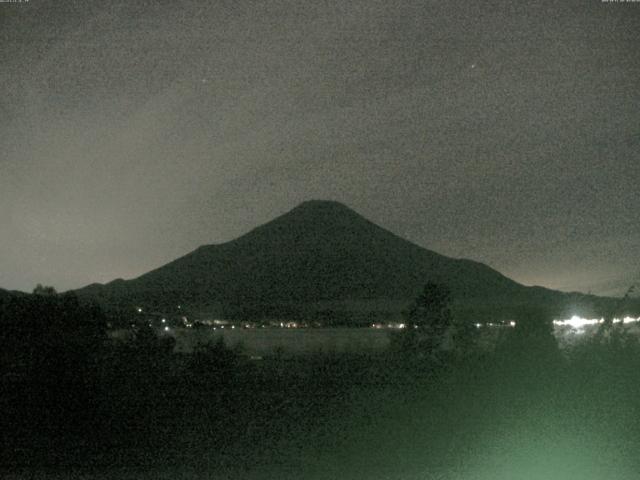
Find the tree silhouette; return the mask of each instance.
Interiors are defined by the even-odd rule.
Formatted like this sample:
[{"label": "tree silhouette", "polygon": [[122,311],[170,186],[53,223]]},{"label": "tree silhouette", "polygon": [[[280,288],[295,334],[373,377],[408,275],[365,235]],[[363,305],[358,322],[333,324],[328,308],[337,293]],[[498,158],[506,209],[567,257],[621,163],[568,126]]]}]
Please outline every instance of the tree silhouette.
[{"label": "tree silhouette", "polygon": [[450,306],[452,299],[450,289],[445,285],[429,281],[410,307],[404,314],[406,332],[403,336],[402,349],[417,350],[422,355],[433,355],[438,351],[446,348],[447,338],[453,325],[453,317]]},{"label": "tree silhouette", "polygon": [[0,305],[0,342],[3,347],[0,352],[0,392],[10,392],[10,396],[2,396],[3,408],[11,422],[0,422],[0,430],[20,436],[44,438],[75,435],[92,427],[96,413],[95,406],[98,398],[99,366],[107,340],[104,315],[97,305],[79,301],[73,293],[56,294],[54,288],[38,286],[32,295],[13,295]]},{"label": "tree silhouette", "polygon": [[47,296],[56,296],[57,292],[54,287],[50,286],[42,286],[44,285],[38,283],[34,289],[33,292],[34,295]]}]

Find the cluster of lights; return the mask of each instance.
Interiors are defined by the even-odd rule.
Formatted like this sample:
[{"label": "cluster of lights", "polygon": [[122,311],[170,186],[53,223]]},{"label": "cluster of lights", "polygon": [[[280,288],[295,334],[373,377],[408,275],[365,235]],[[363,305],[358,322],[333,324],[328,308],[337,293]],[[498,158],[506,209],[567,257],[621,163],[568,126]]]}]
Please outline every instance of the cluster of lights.
[{"label": "cluster of lights", "polygon": [[[563,320],[553,320],[553,325],[560,327],[566,326],[578,331],[578,332],[582,332],[586,327],[598,325],[604,323],[604,318],[594,319],[587,319],[575,315],[569,319]],[[628,324],[640,322],[640,317],[636,318],[628,316],[621,318],[614,318],[611,323],[618,324]]]},{"label": "cluster of lights", "polygon": [[[161,318],[161,323],[165,325],[164,326],[163,331],[168,332],[170,331],[170,326],[166,325],[167,321],[166,318]],[[143,313],[143,308],[139,306],[138,305],[135,309],[137,313]],[[153,323],[149,322],[148,325],[149,327],[153,327]],[[132,324],[131,326],[133,327],[136,325]]]},{"label": "cluster of lights", "polygon": [[[386,324],[382,323],[373,323],[370,328],[379,329],[403,329],[407,328],[407,324],[403,323],[390,323]],[[418,326],[414,324],[414,328],[418,328]]]},{"label": "cluster of lights", "polygon": [[475,323],[475,327],[478,328],[485,326],[492,328],[498,327],[502,327],[506,326],[512,328],[516,326],[516,322],[512,320],[507,323],[496,323],[490,322],[485,324],[479,323]]},{"label": "cluster of lights", "polygon": [[[570,318],[563,320],[552,320],[555,327],[568,327],[580,333],[584,332],[585,328],[605,323],[604,318],[597,318],[591,319],[583,318],[575,315]],[[512,327],[516,326],[516,321],[510,321],[507,323],[475,323],[475,327],[478,328],[485,326],[492,328],[505,326]],[[628,324],[640,322],[640,317],[636,318],[628,316],[621,318],[614,318],[611,323],[618,324]],[[373,328],[394,328],[403,329],[408,326],[403,323],[386,325],[379,323],[375,323],[370,326]],[[280,328],[295,328],[299,326],[295,323],[289,321],[287,324],[281,321]],[[188,327],[192,327],[194,325],[187,321],[186,317],[183,317],[184,324]],[[138,314],[143,312],[142,307],[135,307]],[[164,325],[164,331],[170,331],[169,326]],[[162,317],[161,322],[166,325],[166,319]],[[224,324],[219,327],[224,330]],[[181,305],[177,305],[178,309],[181,309]],[[229,327],[235,329],[234,324]],[[216,330],[215,326],[213,329]]]}]

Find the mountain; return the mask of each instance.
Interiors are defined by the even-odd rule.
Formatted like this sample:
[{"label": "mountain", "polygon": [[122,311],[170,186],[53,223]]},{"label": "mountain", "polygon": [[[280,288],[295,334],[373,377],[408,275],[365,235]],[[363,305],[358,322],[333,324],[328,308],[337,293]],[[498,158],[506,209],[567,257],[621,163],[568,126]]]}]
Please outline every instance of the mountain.
[{"label": "mountain", "polygon": [[15,297],[23,296],[27,295],[26,293],[19,291],[11,291],[0,288],[0,302]]},{"label": "mountain", "polygon": [[485,265],[471,260],[450,258],[418,246],[376,225],[342,204],[330,201],[307,201],[280,217],[224,244],[202,246],[182,257],[132,280],[116,280],[105,285],[93,284],[77,291],[78,295],[94,297],[108,308],[130,311],[137,305],[164,312],[180,307],[199,314],[281,317],[318,314],[368,317],[374,314],[397,315],[418,293],[428,280],[446,283],[453,292],[456,312],[476,318],[508,318],[523,309],[543,306],[558,314],[588,307],[602,301],[596,297],[577,294],[567,294],[538,287],[523,286]]},{"label": "mountain", "polygon": [[[604,296],[621,297],[627,294],[633,297],[637,297],[640,293],[638,290],[638,277],[633,275],[627,275],[620,278],[593,282],[586,282],[578,286],[578,290],[586,292],[594,292],[594,294]],[[629,290],[632,286],[634,287],[630,293]],[[559,290],[566,290],[560,287]]]}]

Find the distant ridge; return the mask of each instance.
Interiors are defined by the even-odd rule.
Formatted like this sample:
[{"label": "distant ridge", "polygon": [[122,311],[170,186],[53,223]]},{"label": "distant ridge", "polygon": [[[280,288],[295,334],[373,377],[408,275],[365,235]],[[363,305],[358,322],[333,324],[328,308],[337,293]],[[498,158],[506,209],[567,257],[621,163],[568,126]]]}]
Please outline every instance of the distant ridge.
[{"label": "distant ridge", "polygon": [[22,296],[27,295],[26,293],[19,291],[11,291],[0,288],[0,301],[13,297],[18,296]]},{"label": "distant ridge", "polygon": [[345,205],[334,201],[311,200],[233,240],[219,245],[204,245],[182,257],[132,280],[115,280],[105,285],[93,284],[77,291],[81,295],[94,297],[109,308],[132,309],[134,305],[143,304],[159,310],[186,304],[194,312],[222,315],[242,315],[252,317],[280,317],[337,313],[350,312],[362,319],[371,314],[396,315],[415,297],[425,283],[430,280],[447,284],[453,292],[457,313],[476,318],[508,318],[525,309],[543,307],[554,314],[573,313],[577,309],[592,310],[606,301],[593,296],[563,293],[539,287],[525,287],[483,264],[470,260],[449,258],[414,244],[371,222]]}]

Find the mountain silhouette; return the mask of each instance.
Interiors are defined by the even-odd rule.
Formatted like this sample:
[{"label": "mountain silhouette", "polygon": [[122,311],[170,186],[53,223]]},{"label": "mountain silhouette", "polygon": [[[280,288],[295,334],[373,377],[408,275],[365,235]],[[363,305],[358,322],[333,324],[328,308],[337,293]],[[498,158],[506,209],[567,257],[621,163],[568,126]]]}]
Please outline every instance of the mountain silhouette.
[{"label": "mountain silhouette", "polygon": [[371,222],[346,206],[335,201],[306,201],[283,215],[234,240],[222,244],[202,246],[188,254],[132,280],[119,279],[105,285],[94,284],[77,291],[81,295],[94,297],[109,308],[132,309],[136,304],[163,311],[184,304],[190,311],[227,313],[250,308],[253,316],[260,315],[285,317],[293,311],[399,312],[416,296],[428,280],[447,284],[453,293],[458,311],[477,317],[507,317],[519,308],[544,305],[556,311],[594,297],[577,294],[566,294],[539,287],[525,287],[483,264],[470,260],[449,258],[414,244]]}]

